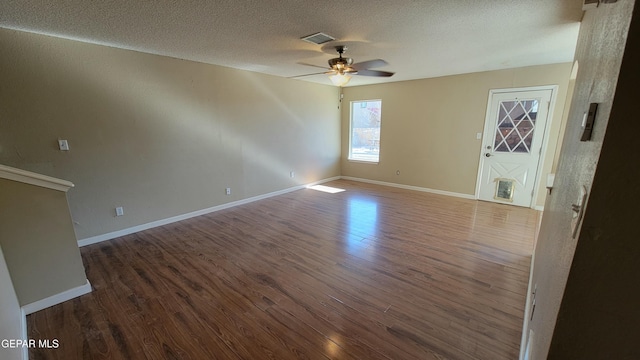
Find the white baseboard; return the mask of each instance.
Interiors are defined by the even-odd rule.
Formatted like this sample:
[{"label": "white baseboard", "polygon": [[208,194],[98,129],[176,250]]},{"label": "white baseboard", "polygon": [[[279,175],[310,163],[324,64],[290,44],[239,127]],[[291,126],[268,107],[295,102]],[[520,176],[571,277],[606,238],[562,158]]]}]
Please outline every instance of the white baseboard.
[{"label": "white baseboard", "polygon": [[311,183],[297,186],[256,196],[231,202],[216,206],[199,210],[168,218],[159,220],[128,228],[104,234],[78,240],[78,246],[82,247],[93,244],[138,232],[156,227],[161,226],[199,216],[222,210],[241,205],[299,190],[310,186],[340,179],[340,177],[336,176]]},{"label": "white baseboard", "polygon": [[[21,331],[22,340],[26,340],[28,339],[28,335],[26,317],[27,315],[23,307],[20,309],[21,315],[21,327],[20,331]],[[29,358],[28,351],[28,347],[22,347],[21,354],[22,359],[24,360],[28,360]]]},{"label": "white baseboard", "polygon": [[[91,292],[92,290],[89,280],[87,280],[85,284],[62,292],[51,296],[41,300],[36,301],[32,303],[22,306],[22,310],[25,316],[44,309],[61,303],[72,299]],[[26,332],[26,322],[23,330]]]},{"label": "white baseboard", "polygon": [[520,347],[519,360],[524,360],[528,358],[527,351],[528,345],[531,340],[530,336],[533,334],[533,330],[529,329],[529,325],[531,313],[532,294],[536,286],[533,282],[534,269],[535,261],[535,257],[539,233],[542,221],[542,216],[540,216],[536,229],[534,244],[530,266],[527,293],[525,301],[525,307]]},{"label": "white baseboard", "polygon": [[523,320],[521,339],[520,345],[519,360],[523,360],[526,358],[526,354],[527,346],[530,340],[528,335],[530,334],[529,324],[530,320],[531,304],[531,298],[533,290],[533,275],[535,256],[535,250],[534,252],[531,261],[530,271],[528,284],[527,293],[525,301],[525,308]]},{"label": "white baseboard", "polygon": [[411,190],[431,193],[467,199],[476,199],[475,195],[465,194],[421,187],[380,181],[346,176],[336,176],[311,183],[297,186],[236,201],[183,214],[172,217],[151,222],[128,228],[83,239],[78,240],[78,245],[81,247],[109,240],[141,231],[203,215],[241,205],[295,191],[314,185],[341,179],[356,181]]},{"label": "white baseboard", "polygon": [[415,186],[393,183],[374,180],[345,176],[341,176],[342,179],[374,184],[399,188],[418,191],[431,193],[461,198],[470,199],[476,199],[475,195],[466,194],[446,191]]}]

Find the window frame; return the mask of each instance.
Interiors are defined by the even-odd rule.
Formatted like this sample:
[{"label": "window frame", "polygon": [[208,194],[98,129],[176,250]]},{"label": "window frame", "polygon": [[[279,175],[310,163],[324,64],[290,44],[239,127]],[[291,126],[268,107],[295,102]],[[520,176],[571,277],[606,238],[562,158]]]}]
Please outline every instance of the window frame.
[{"label": "window frame", "polygon": [[[381,142],[382,107],[382,99],[378,98],[379,99],[372,99],[356,100],[350,101],[349,108],[349,134],[348,153],[347,160],[351,162],[356,162],[368,164],[379,164],[380,160],[381,146]],[[354,158],[353,153],[353,108],[354,104],[361,103],[367,103],[370,102],[379,102],[380,115],[378,131],[379,131],[380,135],[378,139],[378,152],[376,160],[369,160],[361,158]]]}]

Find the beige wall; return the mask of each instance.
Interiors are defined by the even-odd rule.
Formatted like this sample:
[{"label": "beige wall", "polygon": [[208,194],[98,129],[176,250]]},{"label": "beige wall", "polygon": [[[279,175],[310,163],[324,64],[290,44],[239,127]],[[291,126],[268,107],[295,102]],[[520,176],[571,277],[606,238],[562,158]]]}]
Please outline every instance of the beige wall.
[{"label": "beige wall", "polygon": [[[69,203],[78,239],[99,235],[339,175],[340,131],[338,88],[170,58],[15,31],[0,29],[0,163],[72,181],[77,186],[69,194]],[[71,151],[63,153],[57,149],[57,139],[68,139]],[[123,206],[125,216],[115,217],[115,206]],[[225,195],[225,187],[232,188],[232,196]],[[295,171],[295,178],[289,178],[290,171]]]},{"label": "beige wall", "polygon": [[[640,331],[640,284],[638,280],[640,248],[637,205],[640,200],[640,190],[637,185],[640,172],[636,159],[640,156],[637,140],[640,124],[636,120],[638,71],[640,40],[640,26],[636,9],[623,64],[622,59],[634,1],[621,0],[614,4],[603,4],[586,12],[581,28],[576,53],[579,69],[559,163],[555,188],[547,199],[536,250],[532,281],[536,294],[536,309],[525,333],[535,332],[531,343],[532,359],[640,359],[637,342]],[[590,192],[583,223],[575,240],[572,236],[572,204],[576,203],[582,186],[586,186]],[[580,142],[582,116],[591,103],[599,103],[592,141]]]},{"label": "beige wall", "polygon": [[[18,303],[15,291],[6,264],[1,245],[0,247],[0,341],[7,339],[22,339],[22,318],[20,306]],[[17,360],[22,358],[21,348],[5,348],[0,345],[0,358],[6,360]]]},{"label": "beige wall", "polygon": [[0,178],[0,242],[13,283],[19,304],[23,306],[86,284],[86,277],[68,208],[66,193],[59,191]]},{"label": "beige wall", "polygon": [[[481,140],[476,140],[476,133],[483,133],[489,90],[494,89],[526,87],[544,85],[559,85],[558,94],[546,144],[546,160],[542,168],[543,180],[540,184],[537,205],[544,204],[546,174],[551,173],[572,64],[564,63],[551,65],[485,72],[385,84],[345,88],[342,112],[342,175],[470,195],[474,195],[475,191],[481,145]],[[379,164],[368,164],[348,161],[349,101],[382,98],[381,152]],[[395,175],[398,169],[401,175]]]}]

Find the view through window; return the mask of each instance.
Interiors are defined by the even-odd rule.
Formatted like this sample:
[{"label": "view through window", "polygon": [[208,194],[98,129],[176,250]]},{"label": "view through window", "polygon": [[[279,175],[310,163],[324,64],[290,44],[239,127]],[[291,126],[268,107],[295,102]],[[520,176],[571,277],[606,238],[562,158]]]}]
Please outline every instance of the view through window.
[{"label": "view through window", "polygon": [[381,106],[381,100],[368,100],[366,101],[355,101],[351,102],[350,137],[350,141],[349,160],[353,160],[371,162],[379,162],[380,144]]}]

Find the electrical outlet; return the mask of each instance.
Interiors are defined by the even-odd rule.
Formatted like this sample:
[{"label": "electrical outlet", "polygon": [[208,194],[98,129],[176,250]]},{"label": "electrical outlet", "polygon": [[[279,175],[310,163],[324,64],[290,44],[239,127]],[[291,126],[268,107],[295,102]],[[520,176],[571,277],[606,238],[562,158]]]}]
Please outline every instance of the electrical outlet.
[{"label": "electrical outlet", "polygon": [[123,207],[116,207],[115,210],[116,216],[123,216],[124,214]]},{"label": "electrical outlet", "polygon": [[290,178],[294,178],[295,176],[295,175],[294,171],[290,171]]},{"label": "electrical outlet", "polygon": [[69,151],[69,145],[67,140],[58,140],[59,148],[62,151]]},{"label": "electrical outlet", "polygon": [[231,195],[231,188],[226,188],[225,193],[226,191],[226,195]]}]

